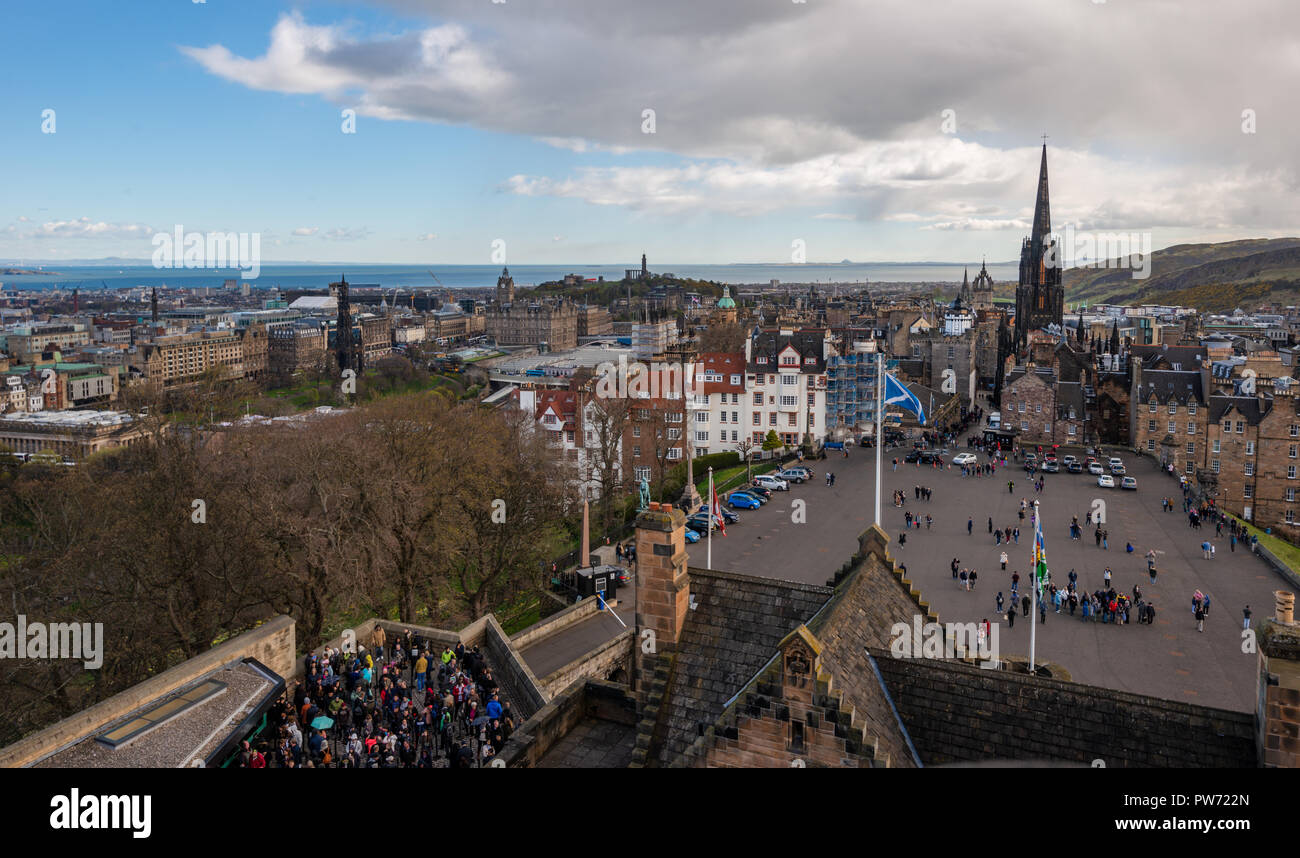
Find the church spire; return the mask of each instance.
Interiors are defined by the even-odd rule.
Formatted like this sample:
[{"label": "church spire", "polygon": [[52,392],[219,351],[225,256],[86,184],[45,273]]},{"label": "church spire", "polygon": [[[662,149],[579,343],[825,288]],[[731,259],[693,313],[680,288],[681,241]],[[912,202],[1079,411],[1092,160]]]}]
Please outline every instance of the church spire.
[{"label": "church spire", "polygon": [[1031,237],[1034,244],[1040,253],[1051,231],[1046,144],[1043,144],[1038,186]]}]

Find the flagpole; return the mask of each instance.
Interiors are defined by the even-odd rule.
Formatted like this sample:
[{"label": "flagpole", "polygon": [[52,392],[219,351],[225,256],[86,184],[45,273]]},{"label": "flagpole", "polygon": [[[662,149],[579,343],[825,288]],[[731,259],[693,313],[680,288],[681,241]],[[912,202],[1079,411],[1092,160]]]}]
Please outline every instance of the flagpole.
[{"label": "flagpole", "polygon": [[877,349],[876,356],[877,369],[876,400],[876,423],[875,436],[876,458],[875,509],[875,524],[881,527],[882,517],[881,499],[882,495],[883,440],[883,353]]},{"label": "flagpole", "polygon": [[1033,619],[1039,614],[1039,579],[1038,570],[1041,535],[1041,516],[1039,512],[1039,502],[1035,499],[1034,506],[1035,536],[1033,542],[1033,560],[1031,568],[1031,577],[1034,600],[1031,617],[1030,666],[1030,674],[1036,676],[1036,623]]},{"label": "flagpole", "polygon": [[717,502],[714,493],[712,467],[708,467],[708,480],[709,486],[708,490],[709,518],[708,526],[706,529],[706,544],[707,548],[706,569],[712,569],[711,556],[711,536],[713,529],[713,525],[712,516],[721,514],[719,509],[717,509]]}]

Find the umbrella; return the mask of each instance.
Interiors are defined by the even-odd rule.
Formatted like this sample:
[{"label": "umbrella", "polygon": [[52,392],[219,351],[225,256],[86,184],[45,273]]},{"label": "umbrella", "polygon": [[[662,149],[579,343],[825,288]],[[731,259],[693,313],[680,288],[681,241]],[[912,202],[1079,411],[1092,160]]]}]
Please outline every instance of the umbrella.
[{"label": "umbrella", "polygon": [[475,718],[471,723],[471,726],[478,727],[483,725],[489,723],[490,719],[487,715],[483,715]]},{"label": "umbrella", "polygon": [[334,720],[329,717],[324,715],[321,715],[312,720],[310,726],[314,729],[326,729],[334,725]]}]

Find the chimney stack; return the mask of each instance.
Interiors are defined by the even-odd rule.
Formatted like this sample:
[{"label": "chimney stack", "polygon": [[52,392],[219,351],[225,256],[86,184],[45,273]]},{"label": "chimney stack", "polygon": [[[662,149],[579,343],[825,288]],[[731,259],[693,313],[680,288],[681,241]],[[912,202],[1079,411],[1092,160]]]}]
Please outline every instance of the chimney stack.
[{"label": "chimney stack", "polygon": [[653,673],[653,665],[657,655],[675,650],[690,604],[689,581],[684,538],[686,515],[670,503],[652,503],[636,518],[636,585],[636,638],[634,690],[641,693]]},{"label": "chimney stack", "polygon": [[1257,727],[1257,750],[1260,763],[1263,767],[1300,768],[1300,625],[1294,621],[1294,594],[1288,591],[1275,591],[1275,617],[1263,621],[1257,633],[1259,665],[1256,723]]}]

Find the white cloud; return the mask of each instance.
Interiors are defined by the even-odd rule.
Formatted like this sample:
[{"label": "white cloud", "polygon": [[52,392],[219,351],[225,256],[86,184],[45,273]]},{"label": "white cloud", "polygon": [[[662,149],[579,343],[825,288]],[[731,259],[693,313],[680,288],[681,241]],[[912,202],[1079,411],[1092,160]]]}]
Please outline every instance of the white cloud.
[{"label": "white cloud", "polygon": [[[1163,0],[1051,4],[1028,0],[980,4],[959,0],[877,0],[867,8],[855,0],[756,4],[749,0],[660,0],[652,5],[583,0],[510,4],[389,0],[386,5],[431,23],[404,33],[367,34],[338,24],[309,24],[299,13],[286,14],[273,27],[265,54],[241,58],[222,45],[182,49],[211,73],[255,89],[320,95],[374,117],[428,120],[527,136],[580,155],[657,151],[677,156],[647,164],[580,167],[568,175],[511,175],[503,184],[513,194],[580,199],[592,204],[667,214],[797,212],[821,219],[885,220],[943,230],[1024,229],[1038,164],[1033,144],[1044,130],[1051,135],[1054,220],[1074,219],[1091,228],[1172,227],[1247,233],[1292,226],[1300,219],[1300,154],[1293,145],[1300,128],[1290,91],[1300,69],[1300,49],[1289,21],[1294,0],[1254,0],[1247,15],[1218,0],[1184,0],[1175,16]],[[1257,110],[1259,134],[1241,133],[1241,110]],[[954,110],[958,133],[940,137],[941,110]],[[642,110],[656,110],[656,133],[642,134]]]},{"label": "white cloud", "polygon": [[[65,238],[86,239],[141,238],[152,236],[157,231],[145,224],[131,223],[113,223],[101,221],[94,221],[85,216],[72,220],[57,220],[47,221],[22,234],[23,239],[61,239]],[[26,218],[19,218],[20,222],[28,222]]]},{"label": "white cloud", "polygon": [[292,235],[297,236],[310,236],[315,235],[319,231],[319,227],[300,227],[292,230]]},{"label": "white cloud", "polygon": [[422,241],[430,241],[435,240],[439,237],[435,233],[429,232],[417,236],[417,240]]}]

